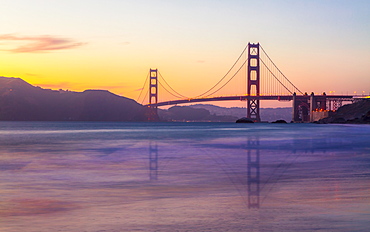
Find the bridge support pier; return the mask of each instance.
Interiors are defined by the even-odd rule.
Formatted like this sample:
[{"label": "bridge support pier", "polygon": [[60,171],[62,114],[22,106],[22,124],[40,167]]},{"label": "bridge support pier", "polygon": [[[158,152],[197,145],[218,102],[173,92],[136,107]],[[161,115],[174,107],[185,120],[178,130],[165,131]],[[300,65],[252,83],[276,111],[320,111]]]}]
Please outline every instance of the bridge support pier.
[{"label": "bridge support pier", "polygon": [[[248,56],[247,79],[247,92],[248,96],[260,96],[260,58],[259,54],[260,50],[259,43],[255,44],[248,43]],[[249,118],[255,122],[261,122],[260,115],[260,100],[256,98],[250,97],[247,101],[247,118]]]},{"label": "bridge support pier", "polygon": [[328,96],[324,93],[321,95],[315,95],[313,92],[309,95],[305,94],[298,97],[294,92],[292,99],[293,101],[292,108],[293,106],[292,117],[293,122],[312,122],[317,121],[323,118],[330,116],[332,111],[336,111],[342,104],[342,101],[351,101],[353,96]]},{"label": "bridge support pier", "polygon": [[316,105],[314,93],[312,92],[310,96],[310,112],[309,110],[310,114],[310,120],[308,121],[312,122],[313,118],[313,113],[311,113],[315,110],[313,109],[316,109]]},{"label": "bridge support pier", "polygon": [[308,122],[310,119],[310,113],[309,115],[310,110],[309,97],[308,95],[298,96],[297,96],[295,92],[293,95],[292,101],[293,99],[292,108],[293,108],[292,113],[292,121],[297,123],[302,122]]},{"label": "bridge support pier", "polygon": [[297,112],[296,99],[296,94],[294,91],[292,101],[292,122],[295,122],[297,119],[296,114],[297,116]]},{"label": "bridge support pier", "polygon": [[327,107],[327,102],[326,95],[324,92],[322,96],[315,96],[313,92],[312,92],[310,96],[310,122],[316,121],[315,120],[316,117],[314,115],[316,114],[313,112],[319,112],[317,111],[323,112],[321,111],[326,111]]}]

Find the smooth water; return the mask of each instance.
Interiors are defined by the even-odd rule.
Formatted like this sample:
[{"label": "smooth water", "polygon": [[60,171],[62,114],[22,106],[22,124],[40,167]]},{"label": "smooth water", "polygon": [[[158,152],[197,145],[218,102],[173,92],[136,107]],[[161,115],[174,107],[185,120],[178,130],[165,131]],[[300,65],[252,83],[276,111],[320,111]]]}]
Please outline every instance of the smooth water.
[{"label": "smooth water", "polygon": [[0,122],[0,231],[178,231],[370,231],[370,125],[266,124],[202,123],[113,123],[49,122]]}]

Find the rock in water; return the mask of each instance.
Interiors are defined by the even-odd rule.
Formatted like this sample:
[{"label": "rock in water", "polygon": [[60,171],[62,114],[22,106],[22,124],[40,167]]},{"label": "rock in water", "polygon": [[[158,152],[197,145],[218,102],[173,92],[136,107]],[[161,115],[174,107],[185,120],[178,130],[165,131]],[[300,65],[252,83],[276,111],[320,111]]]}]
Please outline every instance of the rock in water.
[{"label": "rock in water", "polygon": [[284,120],[278,120],[271,123],[279,123],[286,124],[288,123]]},{"label": "rock in water", "polygon": [[244,117],[239,119],[235,122],[238,123],[254,123],[253,120],[252,120],[248,118]]}]

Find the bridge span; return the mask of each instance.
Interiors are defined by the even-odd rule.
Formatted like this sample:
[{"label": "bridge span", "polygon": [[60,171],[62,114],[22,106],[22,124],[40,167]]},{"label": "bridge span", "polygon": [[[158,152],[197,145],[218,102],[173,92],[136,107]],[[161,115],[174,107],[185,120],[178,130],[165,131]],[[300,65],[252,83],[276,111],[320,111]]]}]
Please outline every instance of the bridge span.
[{"label": "bridge span", "polygon": [[[190,103],[204,102],[223,101],[233,101],[237,100],[244,101],[255,99],[260,100],[267,100],[288,101],[292,101],[294,96],[292,95],[285,95],[279,96],[279,95],[257,96],[253,96],[242,95],[238,96],[221,96],[217,97],[197,98],[193,98],[176,100],[159,102],[156,104],[152,104],[152,106],[156,106],[158,107],[163,106],[183,104]],[[327,95],[320,97],[320,95],[318,95],[314,96],[318,99],[325,98],[328,100],[337,101],[350,101],[354,99],[354,96],[342,95]],[[310,99],[310,95],[302,95],[300,96],[296,95],[296,99],[301,100],[306,100]],[[149,106],[149,103],[148,105],[145,106]]]},{"label": "bridge span", "polygon": [[[260,101],[265,100],[292,101],[292,121],[297,122],[309,122],[317,119],[312,112],[324,112],[335,111],[341,106],[343,101],[355,101],[354,96],[342,95],[325,95],[327,94],[317,95],[304,93],[293,84],[280,70],[270,58],[258,42],[257,44],[248,43],[239,57],[226,74],[212,87],[205,92],[193,98],[185,96],[174,90],[156,69],[150,69],[147,79],[144,84],[144,88],[148,80],[149,85],[148,91],[143,100],[148,96],[148,121],[154,121],[158,120],[157,108],[162,106],[202,102],[227,101],[246,101],[246,116],[256,122],[261,122],[260,111]],[[225,94],[222,96],[215,96],[215,94],[229,84],[237,74],[241,74],[244,84],[238,82],[239,86],[247,85],[243,94],[237,93],[235,88],[229,89],[236,95]],[[159,101],[158,98],[159,87],[177,99],[166,101]]]},{"label": "bridge span", "polygon": [[[233,101],[237,100],[242,101],[254,101],[267,100],[288,101],[292,101],[292,122],[311,122],[315,120],[314,112],[326,112],[335,111],[341,106],[343,101],[352,102],[356,100],[355,96],[341,95],[326,95],[325,93],[322,95],[315,95],[312,92],[311,95],[303,94],[305,95],[298,95],[295,93],[292,95],[279,95],[257,96],[249,96],[245,95],[235,96],[221,96],[217,97],[197,98],[193,98],[168,101],[159,102],[155,104],[151,104],[145,105],[150,108],[155,108],[163,106],[183,104],[192,103],[204,102],[223,101]],[[259,111],[254,113],[259,114]],[[326,113],[321,115],[327,115]],[[255,110],[259,110],[259,108]]]}]

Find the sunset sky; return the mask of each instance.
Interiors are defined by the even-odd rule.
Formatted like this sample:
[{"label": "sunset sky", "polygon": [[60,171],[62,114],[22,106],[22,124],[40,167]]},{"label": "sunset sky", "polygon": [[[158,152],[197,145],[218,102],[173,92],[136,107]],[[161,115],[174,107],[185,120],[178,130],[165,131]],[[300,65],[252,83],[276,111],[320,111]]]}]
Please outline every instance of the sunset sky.
[{"label": "sunset sky", "polygon": [[[282,72],[300,89],[307,92],[328,92],[333,91],[337,94],[370,94],[370,0],[344,1],[305,1],[291,0],[287,1],[207,0],[168,1],[160,0],[58,0],[2,0],[0,4],[0,76],[19,77],[32,84],[45,88],[81,91],[88,89],[105,89],[122,96],[137,99],[150,68],[157,68],[175,90],[187,96],[195,96],[207,90],[225,74],[248,43],[260,43]],[[238,106],[242,103],[236,102],[230,105]]]}]

